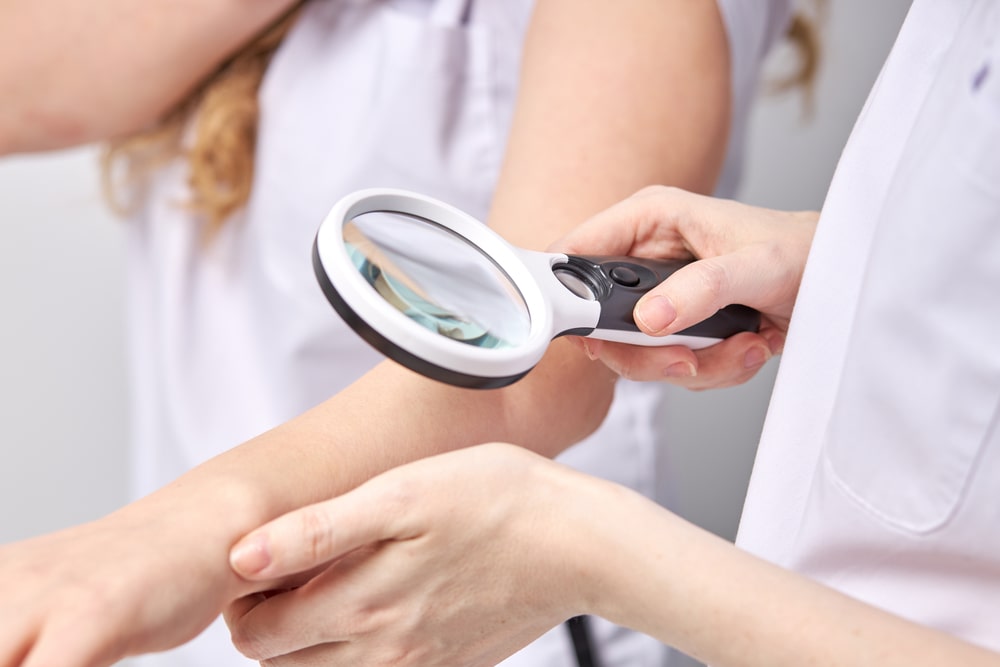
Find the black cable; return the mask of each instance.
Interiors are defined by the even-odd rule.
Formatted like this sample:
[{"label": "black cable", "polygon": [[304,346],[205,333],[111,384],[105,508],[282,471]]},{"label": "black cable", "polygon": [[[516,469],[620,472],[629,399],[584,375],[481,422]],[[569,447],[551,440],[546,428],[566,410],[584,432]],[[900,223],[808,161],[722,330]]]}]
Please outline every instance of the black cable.
[{"label": "black cable", "polygon": [[564,623],[570,634],[577,662],[580,667],[600,667],[592,637],[587,616],[577,616],[570,619]]}]

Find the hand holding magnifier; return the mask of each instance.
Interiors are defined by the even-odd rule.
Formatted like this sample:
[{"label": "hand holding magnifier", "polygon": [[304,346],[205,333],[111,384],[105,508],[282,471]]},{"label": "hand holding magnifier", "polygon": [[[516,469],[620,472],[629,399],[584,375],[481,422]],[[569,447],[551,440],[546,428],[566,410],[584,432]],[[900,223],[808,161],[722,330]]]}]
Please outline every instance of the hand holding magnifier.
[{"label": "hand holding magnifier", "polygon": [[688,261],[616,257],[581,256],[536,252],[514,247],[479,221],[447,204],[419,194],[399,190],[375,189],[354,192],[337,203],[320,226],[313,248],[313,266],[324,293],[337,312],[361,336],[388,357],[428,377],[462,387],[495,388],[516,382],[535,366],[554,337],[570,334],[647,346],[682,345],[695,349],[706,347],[736,333],[759,329],[760,317],[756,310],[740,305],[727,306],[708,319],[678,333],[660,338],[647,335],[637,329],[631,314],[638,299]]}]

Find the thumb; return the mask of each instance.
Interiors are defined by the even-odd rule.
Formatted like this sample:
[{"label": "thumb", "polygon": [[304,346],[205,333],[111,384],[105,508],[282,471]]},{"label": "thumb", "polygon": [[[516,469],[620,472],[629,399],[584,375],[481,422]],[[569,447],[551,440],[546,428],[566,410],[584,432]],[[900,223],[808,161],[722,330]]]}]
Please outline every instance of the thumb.
[{"label": "thumb", "polygon": [[757,282],[752,277],[758,273],[752,252],[742,250],[734,253],[699,260],[682,267],[640,299],[634,310],[634,319],[641,330],[650,335],[660,336],[675,333],[694,325],[712,316],[719,310],[731,304],[741,304],[753,307],[760,299]]},{"label": "thumb", "polygon": [[236,573],[248,580],[275,579],[307,571],[339,558],[363,546],[395,537],[389,512],[384,511],[384,500],[374,497],[375,492],[369,483],[342,496],[293,511],[270,522],[246,535],[233,546],[230,552],[230,565]]}]

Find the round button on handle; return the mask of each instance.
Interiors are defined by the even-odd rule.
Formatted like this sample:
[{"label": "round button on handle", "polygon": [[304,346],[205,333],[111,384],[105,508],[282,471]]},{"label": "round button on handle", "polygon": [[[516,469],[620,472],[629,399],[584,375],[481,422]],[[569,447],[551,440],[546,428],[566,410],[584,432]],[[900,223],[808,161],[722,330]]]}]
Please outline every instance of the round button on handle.
[{"label": "round button on handle", "polygon": [[627,287],[636,287],[640,282],[640,277],[636,271],[629,267],[620,265],[613,267],[610,271],[610,276],[615,283]]}]

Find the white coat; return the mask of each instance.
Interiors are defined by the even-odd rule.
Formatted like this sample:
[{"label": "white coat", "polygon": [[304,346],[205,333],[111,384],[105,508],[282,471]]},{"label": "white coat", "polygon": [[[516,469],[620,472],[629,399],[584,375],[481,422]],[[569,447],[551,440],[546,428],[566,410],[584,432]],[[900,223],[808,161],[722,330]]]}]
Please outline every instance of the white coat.
[{"label": "white coat", "polygon": [[1000,221],[1000,5],[991,0],[916,0],[843,154],[824,207],[795,310],[755,466],[738,539],[744,548],[898,615],[1000,651]]}]

